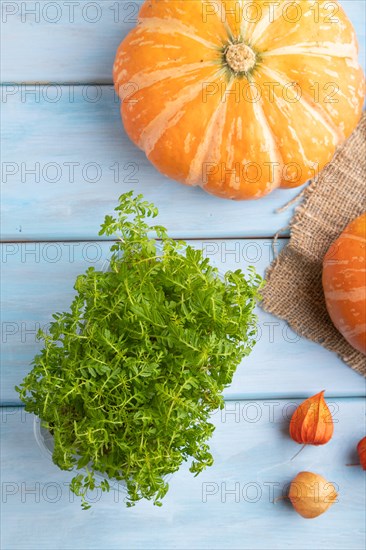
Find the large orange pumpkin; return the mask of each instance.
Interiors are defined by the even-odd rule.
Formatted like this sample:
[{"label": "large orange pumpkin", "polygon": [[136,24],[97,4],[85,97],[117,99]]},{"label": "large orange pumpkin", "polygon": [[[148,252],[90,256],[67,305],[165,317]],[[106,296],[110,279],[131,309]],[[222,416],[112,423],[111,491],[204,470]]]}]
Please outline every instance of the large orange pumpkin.
[{"label": "large orange pumpkin", "polygon": [[137,27],[130,32],[118,49],[114,67],[115,86],[122,100],[122,115],[126,131],[133,142],[145,152],[149,160],[165,175],[188,185],[199,185],[211,194],[232,199],[246,199],[259,198],[279,187],[297,187],[313,177],[330,161],[337,146],[349,136],[360,118],[364,97],[364,74],[357,61],[358,47],[354,29],[338,2],[303,0],[297,2],[256,0],[146,0],[141,8]]},{"label": "large orange pumpkin", "polygon": [[366,212],[349,224],[337,240],[332,245],[324,258],[323,267],[323,285],[328,312],[334,324],[348,342],[356,349],[366,354]]}]

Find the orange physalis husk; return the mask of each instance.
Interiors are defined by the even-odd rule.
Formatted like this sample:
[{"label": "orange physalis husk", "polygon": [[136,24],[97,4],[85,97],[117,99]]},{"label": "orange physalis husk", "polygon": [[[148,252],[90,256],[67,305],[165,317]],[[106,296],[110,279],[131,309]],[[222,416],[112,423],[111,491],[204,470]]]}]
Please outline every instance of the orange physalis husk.
[{"label": "orange physalis husk", "polygon": [[334,426],[331,413],[324,399],[324,389],[323,391],[305,400],[295,411],[291,419],[289,431],[292,439],[298,443],[306,445],[322,445],[328,442],[332,438]]},{"label": "orange physalis husk", "polygon": [[366,437],[364,437],[364,438],[360,440],[357,446],[357,451],[359,456],[361,467],[362,465],[363,470],[366,470]]},{"label": "orange physalis husk", "polygon": [[334,485],[321,476],[311,472],[303,471],[296,476],[291,483],[288,496],[293,506],[299,515],[307,519],[314,518],[322,514],[333,504],[337,501],[338,495]]}]

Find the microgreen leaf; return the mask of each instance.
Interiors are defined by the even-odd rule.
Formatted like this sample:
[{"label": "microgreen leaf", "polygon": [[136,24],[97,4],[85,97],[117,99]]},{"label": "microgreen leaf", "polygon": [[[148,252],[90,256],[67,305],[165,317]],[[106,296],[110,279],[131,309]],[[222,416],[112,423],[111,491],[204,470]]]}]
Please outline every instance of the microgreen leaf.
[{"label": "microgreen leaf", "polygon": [[[258,299],[262,280],[252,268],[246,277],[240,270],[228,272],[223,279],[200,251],[170,238],[165,228],[145,222],[158,215],[156,207],[130,192],[121,196],[114,215],[106,216],[99,235],[113,236],[117,239],[111,248],[110,270],[103,272],[90,268],[75,280],[76,294],[69,311],[55,314],[48,333],[40,332],[43,348],[33,361],[33,368],[17,389],[27,411],[39,416],[54,435],[53,460],[61,469],[82,468],[86,475],[78,474],[72,479],[71,490],[81,497],[83,509],[89,509],[86,492],[98,487],[103,491],[111,490],[107,479],[126,483],[128,494],[127,504],[132,505],[141,498],[152,499],[158,506],[169,488],[164,477],[178,470],[182,462],[191,460],[190,471],[196,475],[214,462],[207,443],[215,430],[209,419],[212,412],[223,405],[222,392],[231,382],[237,366],[253,347],[256,330],[256,317],[253,310]],[[95,472],[101,472],[106,479],[98,484]],[[162,242],[159,249],[150,233],[154,233]]]}]

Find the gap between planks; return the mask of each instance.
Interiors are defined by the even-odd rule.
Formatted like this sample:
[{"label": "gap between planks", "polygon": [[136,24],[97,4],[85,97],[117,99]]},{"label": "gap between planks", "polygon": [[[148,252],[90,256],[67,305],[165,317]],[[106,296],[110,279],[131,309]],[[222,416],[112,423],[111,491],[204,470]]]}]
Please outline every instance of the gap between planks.
[{"label": "gap between planks", "polygon": [[[64,242],[79,243],[102,242],[109,242],[111,243],[116,242],[116,239],[109,239],[97,238],[93,239],[83,238],[78,239],[76,238],[56,238],[52,239],[28,239],[24,240],[6,239],[0,239],[0,244],[11,244],[34,243],[47,243]],[[259,237],[257,236],[246,237],[248,236],[227,237],[223,236],[211,237],[206,238],[201,236],[195,237],[180,237],[178,238],[174,237],[173,240],[178,241],[184,240],[185,241],[215,241],[254,240],[264,241],[265,240],[275,240],[275,235],[270,236],[263,236]],[[276,240],[289,240],[289,236],[284,235],[276,237]],[[160,241],[160,239],[155,239],[156,241]]]}]

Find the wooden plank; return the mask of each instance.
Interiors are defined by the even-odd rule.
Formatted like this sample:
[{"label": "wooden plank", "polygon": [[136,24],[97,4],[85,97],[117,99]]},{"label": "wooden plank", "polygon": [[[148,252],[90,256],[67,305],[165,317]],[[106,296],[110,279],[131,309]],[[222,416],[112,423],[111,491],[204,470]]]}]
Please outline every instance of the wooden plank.
[{"label": "wooden plank", "polygon": [[[119,104],[111,86],[98,87],[53,87],[55,99],[60,94],[58,101],[50,103],[45,87],[27,87],[18,88],[14,94],[8,95],[3,106],[3,120],[4,136],[2,156],[3,212],[1,226],[3,240],[35,240],[96,239],[100,224],[106,214],[113,210],[121,193],[134,189],[156,203],[160,210],[160,222],[166,226],[174,237],[185,238],[228,237],[257,237],[272,236],[289,223],[293,210],[279,214],[274,211],[299,193],[299,189],[277,191],[259,201],[236,202],[220,199],[209,195],[198,188],[189,188],[164,177],[148,162],[143,152],[136,148],[124,133],[119,113]],[[95,103],[89,102],[92,97],[99,98]]]},{"label": "wooden plank", "polygon": [[[278,215],[274,211],[297,194],[298,190],[278,191],[257,202],[236,203],[211,197],[199,189],[187,188],[160,175],[147,161],[143,153],[130,142],[121,127],[118,103],[111,86],[35,86],[10,84],[2,87],[4,141],[2,169],[3,197],[2,240],[22,240],[96,239],[100,220],[114,206],[120,193],[135,187],[160,206],[161,220],[175,237],[193,238],[204,237],[270,237],[287,225],[293,213],[291,209]],[[3,81],[90,82],[111,81],[105,77],[92,78],[90,66],[100,75],[101,67],[111,66],[116,45],[108,45],[116,27],[121,35],[132,25],[123,20],[136,3],[120,3],[122,21],[116,24],[111,19],[118,2],[87,2],[83,0],[78,3],[2,2],[7,53],[3,73]],[[361,44],[365,32],[364,11],[359,1],[353,0],[344,3],[359,31]],[[92,4],[102,9],[101,21],[91,24]],[[59,22],[48,22],[58,5],[63,15]],[[43,12],[38,23],[28,11],[35,6]],[[67,20],[71,4],[76,4],[74,22]],[[103,58],[96,62],[96,49]],[[105,47],[109,52],[109,63],[105,57]],[[18,79],[12,70],[20,71]],[[42,6],[48,6],[44,15]],[[68,77],[62,72],[68,69]],[[42,67],[43,75],[37,72]]]},{"label": "wooden plank", "polygon": [[[97,549],[103,548],[144,550],[148,548],[172,549],[253,550],[294,548],[304,550],[323,548],[359,550],[365,548],[365,475],[360,467],[347,467],[346,464],[356,462],[355,446],[364,434],[365,401],[361,399],[342,399],[331,402],[335,423],[334,437],[329,444],[319,447],[307,447],[295,460],[290,460],[300,447],[288,437],[288,422],[297,402],[284,400],[229,403],[227,409],[212,416],[216,428],[210,445],[215,461],[213,466],[195,478],[188,470],[189,464],[185,464],[170,480],[170,488],[161,509],[143,501],[131,509],[125,508],[122,495],[116,491],[102,495],[89,495],[95,501],[90,511],[82,511],[78,500],[74,500],[68,486],[73,473],[60,471],[39,449],[33,435],[33,418],[20,408],[2,409],[2,516],[2,547],[8,550]],[[338,486],[339,499],[325,514],[314,520],[306,520],[296,514],[287,501],[273,503],[273,499],[286,494],[286,487],[300,470],[314,471]]]},{"label": "wooden plank", "polygon": [[[2,60],[2,82],[51,82],[68,83],[72,82],[87,83],[93,82],[102,83],[110,83],[114,58],[117,47],[131,28],[135,26],[136,18],[141,0],[99,0],[92,2],[81,0],[74,2],[59,0],[51,2],[14,0],[3,0],[1,3],[2,11],[3,44],[7,51]],[[365,21],[364,0],[341,0],[341,3],[354,25],[360,42],[361,60],[365,64]]]},{"label": "wooden plank", "polygon": [[[29,369],[29,363],[40,347],[35,338],[35,332],[39,326],[46,328],[54,312],[68,309],[74,293],[73,288],[75,277],[92,264],[101,269],[108,255],[109,244],[105,242],[84,242],[80,243],[60,242],[56,243],[23,243],[2,245],[3,288],[2,313],[1,403],[6,404],[20,403],[13,386],[19,383]],[[226,399],[308,396],[325,388],[330,396],[358,396],[365,395],[364,379],[345,365],[334,355],[320,346],[300,338],[289,329],[284,322],[259,310],[259,325],[258,342],[251,356],[239,366],[232,385],[225,392]],[[232,240],[228,241],[194,241],[192,245],[204,249],[205,253],[221,271],[234,270],[252,265],[262,274],[272,259],[272,242],[268,240]]]},{"label": "wooden plank", "polygon": [[58,0],[51,2],[49,6],[43,1],[17,1],[2,1],[3,34],[8,53],[4,58],[4,64],[2,68],[2,80],[6,82],[49,82],[108,83],[112,82],[112,70],[116,49],[125,36],[136,24],[138,11],[142,3],[142,0],[99,0],[91,2],[84,0],[73,2]]}]

